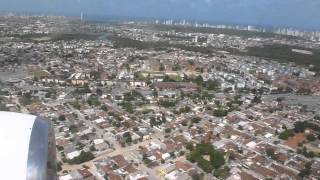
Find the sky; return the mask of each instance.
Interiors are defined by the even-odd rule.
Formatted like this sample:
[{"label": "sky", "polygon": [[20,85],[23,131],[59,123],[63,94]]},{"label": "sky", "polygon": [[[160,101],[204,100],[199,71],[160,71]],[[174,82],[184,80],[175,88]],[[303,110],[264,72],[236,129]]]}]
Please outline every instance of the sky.
[{"label": "sky", "polygon": [[0,12],[21,12],[69,15],[80,15],[81,10],[87,16],[91,15],[124,17],[157,18],[180,19],[203,21],[208,21],[214,23],[247,24],[258,25],[285,26],[320,30],[320,0],[0,0]]}]

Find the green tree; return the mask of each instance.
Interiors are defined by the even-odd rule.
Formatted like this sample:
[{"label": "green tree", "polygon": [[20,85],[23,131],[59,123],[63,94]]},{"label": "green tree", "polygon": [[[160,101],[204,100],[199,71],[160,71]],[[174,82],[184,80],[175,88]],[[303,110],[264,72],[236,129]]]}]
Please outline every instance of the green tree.
[{"label": "green tree", "polygon": [[201,120],[201,118],[197,116],[195,118],[194,116],[191,120],[192,123],[199,123]]},{"label": "green tree", "polygon": [[312,134],[308,134],[306,137],[308,141],[315,141],[316,139],[316,137]]},{"label": "green tree", "polygon": [[186,149],[190,150],[191,152],[194,148],[193,143],[189,143],[186,145]]},{"label": "green tree", "polygon": [[132,141],[132,137],[130,132],[126,132],[123,134],[123,138],[124,138],[126,143],[131,143]]},{"label": "green tree", "polygon": [[61,115],[57,118],[61,121],[65,121],[66,119],[65,115],[61,114],[63,115]]},{"label": "green tree", "polygon": [[74,164],[80,164],[84,162],[89,161],[93,159],[94,159],[94,155],[90,152],[81,151],[80,155],[79,156],[74,158],[70,160],[69,159],[69,163]]},{"label": "green tree", "polygon": [[213,167],[216,169],[220,168],[223,164],[224,166],[225,160],[223,154],[217,151],[213,151],[215,152],[211,153],[210,157],[210,161]]},{"label": "green tree", "polygon": [[294,136],[294,131],[292,129],[288,129],[284,131],[285,132],[280,133],[279,138],[285,140],[286,140],[290,137]]},{"label": "green tree", "polygon": [[306,123],[305,122],[297,121],[299,122],[295,122],[294,125],[294,131],[297,133],[304,132],[306,128]]},{"label": "green tree", "polygon": [[165,69],[165,67],[163,63],[160,63],[159,71],[164,71]]},{"label": "green tree", "polygon": [[107,112],[108,110],[107,106],[106,105],[102,105],[101,108],[102,110]]}]

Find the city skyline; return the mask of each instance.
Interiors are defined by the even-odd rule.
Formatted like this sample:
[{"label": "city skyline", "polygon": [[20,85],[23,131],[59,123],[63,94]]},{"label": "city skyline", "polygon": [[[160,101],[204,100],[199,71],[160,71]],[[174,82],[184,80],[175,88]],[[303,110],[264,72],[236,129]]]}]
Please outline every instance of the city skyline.
[{"label": "city skyline", "polygon": [[150,1],[143,0],[131,1],[125,0],[117,1],[112,1],[96,0],[92,1],[78,0],[70,0],[66,1],[58,0],[53,1],[49,0],[43,1],[35,0],[31,0],[27,2],[20,0],[14,0],[10,1],[4,0],[0,9],[3,12],[10,12],[56,14],[74,16],[79,16],[82,11],[86,16],[117,17],[148,18],[179,19],[184,19],[198,21],[204,21],[220,23],[239,24],[247,24],[267,26],[291,27],[316,30],[320,30],[320,24],[316,22],[320,17],[320,12],[316,11],[320,8],[320,2],[312,0],[304,1],[299,0],[289,1],[261,0],[257,1],[249,0],[229,0],[221,2],[216,0],[172,0],[158,1],[154,0]]}]

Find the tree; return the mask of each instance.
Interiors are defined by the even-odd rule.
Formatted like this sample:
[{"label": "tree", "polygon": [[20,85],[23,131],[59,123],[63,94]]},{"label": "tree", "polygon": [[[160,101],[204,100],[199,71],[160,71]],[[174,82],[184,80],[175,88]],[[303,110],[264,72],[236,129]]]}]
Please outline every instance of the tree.
[{"label": "tree", "polygon": [[189,143],[186,145],[186,149],[190,150],[191,152],[194,148],[193,143]]},{"label": "tree", "polygon": [[57,118],[61,121],[65,121],[66,119],[65,115],[61,114],[63,115],[61,115]]},{"label": "tree", "polygon": [[80,155],[70,160],[69,159],[69,163],[74,164],[80,164],[87,161],[94,159],[94,155],[90,152],[81,151]]},{"label": "tree", "polygon": [[202,180],[203,178],[203,174],[200,174],[196,173],[192,175],[192,180]]},{"label": "tree", "polygon": [[123,134],[123,138],[124,138],[126,143],[131,143],[132,141],[132,137],[130,133],[131,132],[126,132]]},{"label": "tree", "polygon": [[217,117],[223,117],[227,115],[228,113],[228,111],[221,108],[217,109],[213,111],[213,115]]},{"label": "tree", "polygon": [[172,69],[173,71],[177,71],[181,70],[181,68],[180,64],[176,63],[175,63]]},{"label": "tree", "polygon": [[97,151],[97,148],[96,150],[94,143],[91,147],[90,145],[90,149],[89,147],[90,151]]},{"label": "tree", "polygon": [[290,137],[294,136],[294,131],[292,129],[288,129],[284,131],[285,132],[280,133],[279,138],[285,140],[286,140]]},{"label": "tree", "polygon": [[126,101],[120,104],[127,112],[131,113],[135,112],[134,111],[133,105],[129,102]]},{"label": "tree", "polygon": [[227,175],[228,177],[229,171],[230,169],[227,167],[223,167],[225,168],[220,168],[214,171],[214,176],[218,178],[225,179],[226,179]]},{"label": "tree", "polygon": [[107,106],[106,105],[102,105],[101,108],[102,110],[107,112],[108,110]]},{"label": "tree", "polygon": [[96,89],[96,93],[98,96],[102,96],[103,93],[101,89],[99,88]]},{"label": "tree", "polygon": [[194,82],[199,85],[202,85],[203,81],[203,79],[201,75],[199,75],[195,78]]},{"label": "tree", "polygon": [[252,101],[254,103],[261,103],[262,102],[261,97],[262,96],[258,96],[256,95]]},{"label": "tree", "polygon": [[304,169],[302,169],[298,175],[299,176],[302,178],[303,178],[310,175],[311,171],[311,165],[312,165],[309,161],[307,164],[306,162]]},{"label": "tree", "polygon": [[275,150],[273,148],[269,148],[265,150],[267,151],[266,152],[267,156],[273,158],[271,159],[275,159]]},{"label": "tree", "polygon": [[63,163],[59,162],[57,164],[57,170],[58,172],[62,170],[62,164]]},{"label": "tree", "polygon": [[166,128],[165,131],[165,133],[170,133],[171,131],[171,129],[170,128]]},{"label": "tree", "polygon": [[[209,173],[211,173],[213,169],[217,169],[224,165],[225,162],[224,155],[218,151],[215,150],[212,145],[208,144],[200,143],[202,144],[197,144],[196,147],[194,147],[189,144],[187,147],[190,151],[190,152],[187,157],[188,160],[193,163],[197,162],[198,166],[206,172]],[[210,161],[206,160],[203,156],[205,155],[209,155],[210,157]]]},{"label": "tree", "polygon": [[294,125],[294,131],[297,133],[304,132],[306,128],[306,123],[305,122],[297,121],[299,122],[295,122]]},{"label": "tree", "polygon": [[316,137],[312,134],[308,134],[306,137],[308,141],[315,141],[316,139]]},{"label": "tree", "polygon": [[215,151],[210,155],[210,161],[213,167],[216,169],[220,168],[223,164],[224,166],[225,160],[223,154],[219,153],[221,152]]},{"label": "tree", "polygon": [[300,88],[297,92],[297,94],[306,95],[311,95],[312,93],[313,92],[309,89],[305,88]]},{"label": "tree", "polygon": [[167,121],[167,120],[164,114],[163,113],[161,119],[162,123],[166,123]]},{"label": "tree", "polygon": [[101,104],[97,96],[93,95],[92,95],[88,98],[87,103],[91,106],[100,106]]},{"label": "tree", "polygon": [[70,105],[74,108],[80,110],[81,106],[79,103],[79,101],[75,100],[77,101],[71,102],[70,101]]},{"label": "tree", "polygon": [[161,100],[159,101],[159,105],[167,108],[172,107],[173,107],[177,104],[176,103],[175,101]]},{"label": "tree", "polygon": [[201,118],[197,116],[195,118],[194,116],[191,120],[192,123],[199,123],[201,120]]},{"label": "tree", "polygon": [[191,110],[192,109],[188,106],[186,106],[179,109],[180,114],[181,113],[189,113]]},{"label": "tree", "polygon": [[152,163],[151,162],[150,158],[149,160],[146,154],[143,154],[142,161],[143,159],[144,164],[148,165],[148,164]]},{"label": "tree", "polygon": [[164,71],[165,69],[165,67],[163,63],[160,63],[159,71]]}]

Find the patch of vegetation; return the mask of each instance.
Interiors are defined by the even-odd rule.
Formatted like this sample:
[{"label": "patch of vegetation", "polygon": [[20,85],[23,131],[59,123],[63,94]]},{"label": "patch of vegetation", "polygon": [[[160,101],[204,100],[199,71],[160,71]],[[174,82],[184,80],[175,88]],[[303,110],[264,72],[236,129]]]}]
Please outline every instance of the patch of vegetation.
[{"label": "patch of vegetation", "polygon": [[173,107],[177,104],[176,103],[175,101],[164,100],[160,100],[159,103],[159,105],[167,108],[172,107]]},{"label": "patch of vegetation", "polygon": [[147,165],[151,163],[152,161],[148,159],[147,155],[145,154],[143,154],[143,158],[142,159],[145,165],[146,164]]},{"label": "patch of vegetation", "polygon": [[78,132],[79,131],[77,126],[73,125],[72,124],[69,128],[70,130],[73,134]]},{"label": "patch of vegetation", "polygon": [[94,95],[92,95],[87,99],[87,103],[91,106],[100,106],[101,104],[101,102],[100,102],[98,97]]},{"label": "patch of vegetation", "polygon": [[227,167],[223,167],[225,168],[221,168],[214,171],[214,176],[218,178],[226,179],[228,177],[230,169]]},{"label": "patch of vegetation", "polygon": [[59,115],[58,120],[63,121],[67,120],[66,119],[65,115],[61,114],[63,115]]},{"label": "patch of vegetation", "polygon": [[315,141],[316,139],[316,137],[312,134],[308,134],[306,137],[307,140],[310,141]]},{"label": "patch of vegetation", "polygon": [[[263,47],[249,47],[246,52],[240,52],[239,50],[232,48],[225,48],[221,49],[208,46],[208,47],[191,46],[178,44],[171,44],[167,41],[155,42],[148,42],[135,40],[128,38],[123,38],[117,36],[113,38],[114,43],[114,47],[119,48],[123,48],[130,47],[128,48],[146,49],[165,50],[169,48],[178,48],[189,51],[198,52],[210,55],[215,52],[219,50],[224,50],[230,52],[231,54],[242,55],[254,56],[277,61],[283,63],[293,62],[300,65],[306,65],[304,66],[312,65],[316,66],[315,70],[320,71],[320,61],[317,60],[320,58],[320,50],[305,48],[294,46],[276,44],[270,45],[266,45]],[[302,49],[312,51],[314,55],[310,55],[292,52],[292,49]],[[244,31],[245,35],[247,33],[255,33],[257,32]],[[274,34],[271,36],[275,36]]]},{"label": "patch of vegetation", "polygon": [[96,40],[100,36],[99,34],[81,33],[71,33],[49,34],[43,34],[37,33],[39,34],[28,34],[22,35],[16,34],[11,36],[22,40],[23,41],[59,41],[63,40],[64,41],[79,40],[83,39],[84,40]]},{"label": "patch of vegetation", "polygon": [[216,80],[211,80],[211,79],[203,83],[203,87],[207,88],[207,90],[216,90],[220,88],[221,84],[220,82]]},{"label": "patch of vegetation", "polygon": [[192,123],[199,123],[201,120],[201,118],[197,116],[195,118],[194,116],[191,120]]},{"label": "patch of vegetation", "polygon": [[266,152],[267,156],[273,159],[276,159],[275,152],[275,150],[271,148],[267,148],[269,149],[266,149]]},{"label": "patch of vegetation", "polygon": [[135,72],[134,75],[135,79],[143,81],[147,79],[143,76],[142,72]]},{"label": "patch of vegetation", "polygon": [[123,109],[124,108],[127,112],[132,113],[134,113],[134,108],[132,104],[133,103],[127,102],[129,101],[125,101],[121,103],[119,103],[120,107],[121,105]]},{"label": "patch of vegetation", "polygon": [[[250,47],[248,48],[248,52],[244,53],[247,55],[265,58],[269,58],[270,59],[275,60],[281,63],[293,62],[300,65],[306,65],[304,66],[313,65],[320,67],[320,60],[319,62],[320,56],[320,50],[311,49],[307,48],[303,48],[294,46],[284,45],[275,44],[273,45],[266,45],[263,47]],[[307,50],[313,52],[313,54],[311,55],[304,54],[293,52],[292,53],[292,49],[302,49]]]},{"label": "patch of vegetation", "polygon": [[228,114],[228,110],[227,110],[223,108],[219,107],[219,108],[214,110],[213,113],[214,116],[219,117],[223,117],[227,115]]},{"label": "patch of vegetation", "polygon": [[278,36],[291,38],[295,38],[296,37],[290,36],[285,36],[279,35],[272,33],[259,32],[243,30],[229,29],[216,28],[202,27],[194,27],[180,26],[176,26],[170,25],[172,26],[164,25],[156,25],[152,27],[158,30],[166,31],[170,31],[174,30],[175,32],[192,33],[201,33],[218,34],[222,34],[238,36],[247,37],[278,37]]},{"label": "patch of vegetation", "polygon": [[80,110],[81,106],[79,103],[79,101],[76,101],[68,103],[74,108]]},{"label": "patch of vegetation", "polygon": [[91,91],[88,85],[84,85],[86,86],[80,87],[74,90],[74,93],[77,94],[82,94],[91,93]]},{"label": "patch of vegetation", "polygon": [[312,163],[311,162],[307,162],[309,163],[306,163],[304,169],[301,170],[298,175],[299,177],[303,178],[310,175],[311,173],[311,167]]},{"label": "patch of vegetation", "polygon": [[132,141],[132,137],[130,133],[131,132],[126,132],[123,134],[123,138],[126,143],[131,143]]},{"label": "patch of vegetation", "polygon": [[[187,158],[190,162],[194,163],[196,162],[201,169],[208,173],[211,173],[213,169],[218,169],[224,165],[225,163],[224,155],[218,151],[215,150],[212,145],[203,143],[201,144],[197,144],[196,147],[188,147],[191,149],[189,155],[188,153]],[[206,160],[208,159],[204,157],[207,156],[209,157],[209,160]]]},{"label": "patch of vegetation", "polygon": [[294,131],[292,129],[288,129],[279,134],[279,138],[284,140],[288,140],[289,137],[293,137],[294,135]]},{"label": "patch of vegetation", "polygon": [[303,146],[302,150],[301,148],[297,149],[297,153],[301,154],[308,158],[312,158],[316,155],[315,154],[313,151],[307,151],[309,150],[305,147],[307,146]]},{"label": "patch of vegetation", "polygon": [[101,107],[101,111],[102,110],[106,112],[108,111],[108,107],[106,105],[102,105]]},{"label": "patch of vegetation", "polygon": [[179,109],[179,113],[187,113],[191,112],[191,108],[188,106],[184,106],[186,107],[183,107]]},{"label": "patch of vegetation", "polygon": [[159,69],[159,71],[164,71],[165,69],[165,67],[163,63],[161,63]]},{"label": "patch of vegetation", "polygon": [[307,121],[302,121],[304,122],[299,121],[299,122],[294,123],[294,130],[296,133],[303,132],[308,128],[309,128],[317,132],[320,132],[320,126],[314,123]]},{"label": "patch of vegetation", "polygon": [[151,127],[155,126],[159,126],[167,121],[166,120],[166,119],[162,117],[163,118],[157,117],[158,118],[153,117],[150,117],[150,125]]},{"label": "patch of vegetation", "polygon": [[174,71],[179,71],[183,68],[179,65],[181,64],[175,63],[172,69]]},{"label": "patch of vegetation", "polygon": [[178,82],[182,81],[181,77],[179,76],[170,76],[166,75],[163,80],[163,82]]},{"label": "patch of vegetation", "polygon": [[94,159],[94,155],[90,152],[81,151],[80,155],[79,156],[72,159],[68,161],[68,163],[73,164],[80,164],[91,160]]}]

